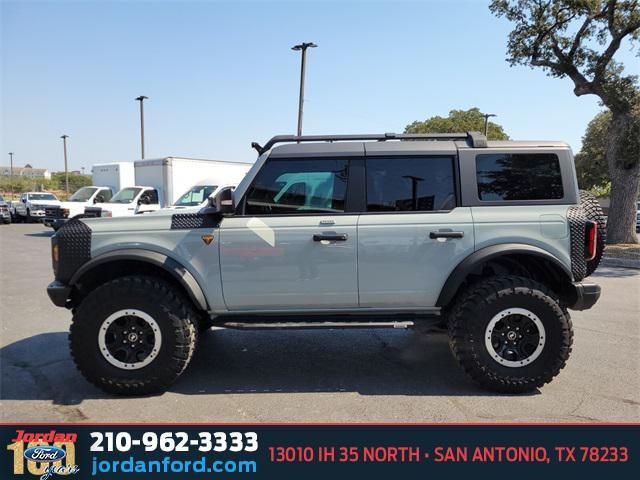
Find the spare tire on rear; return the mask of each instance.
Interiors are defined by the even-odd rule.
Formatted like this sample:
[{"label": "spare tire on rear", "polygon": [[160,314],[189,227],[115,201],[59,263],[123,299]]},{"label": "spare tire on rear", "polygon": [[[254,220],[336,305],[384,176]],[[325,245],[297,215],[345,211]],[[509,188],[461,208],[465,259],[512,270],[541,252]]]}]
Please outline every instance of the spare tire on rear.
[{"label": "spare tire on rear", "polygon": [[597,233],[596,256],[591,260],[587,261],[586,270],[586,276],[590,276],[598,267],[603,254],[606,242],[606,218],[600,205],[595,196],[588,191],[580,190],[580,205],[585,215],[588,219],[597,222]]}]

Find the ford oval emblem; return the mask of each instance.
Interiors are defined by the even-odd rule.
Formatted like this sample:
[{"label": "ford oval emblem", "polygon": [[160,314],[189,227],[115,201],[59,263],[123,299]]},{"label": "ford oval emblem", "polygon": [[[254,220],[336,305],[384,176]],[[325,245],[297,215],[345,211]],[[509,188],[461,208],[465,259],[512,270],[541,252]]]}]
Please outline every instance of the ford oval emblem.
[{"label": "ford oval emblem", "polygon": [[61,448],[53,446],[35,446],[28,449],[24,451],[24,457],[28,460],[39,462],[46,463],[54,462],[63,459],[66,455],[66,451]]}]

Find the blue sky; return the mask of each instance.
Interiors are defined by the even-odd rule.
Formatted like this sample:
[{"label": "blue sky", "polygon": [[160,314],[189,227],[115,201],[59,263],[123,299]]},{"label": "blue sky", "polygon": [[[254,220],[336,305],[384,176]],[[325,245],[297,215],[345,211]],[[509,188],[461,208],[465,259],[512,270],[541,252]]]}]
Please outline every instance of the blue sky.
[{"label": "blue sky", "polygon": [[[251,140],[263,142],[275,134],[295,133],[300,57],[289,48],[300,41],[314,41],[320,46],[308,55],[304,134],[399,132],[411,121],[475,106],[499,115],[497,119],[512,138],[566,140],[577,151],[587,123],[600,108],[595,97],[574,97],[570,80],[547,78],[542,71],[521,67],[510,68],[504,59],[509,23],[491,15],[484,0],[471,1],[375,2],[136,2],[2,2],[2,164],[8,164],[8,151],[15,151],[15,163],[62,170],[61,134],[68,133],[70,168],[77,169],[101,162],[135,160],[139,155],[138,94],[151,97],[145,104],[146,158],[166,156],[252,160]],[[618,54],[630,73],[640,73],[640,63],[626,45]]]}]

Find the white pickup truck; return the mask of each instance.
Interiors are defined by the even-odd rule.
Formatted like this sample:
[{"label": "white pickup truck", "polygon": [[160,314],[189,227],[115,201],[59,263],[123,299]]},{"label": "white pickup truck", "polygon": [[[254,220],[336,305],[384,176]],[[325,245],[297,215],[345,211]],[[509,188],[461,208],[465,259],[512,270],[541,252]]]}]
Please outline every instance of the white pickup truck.
[{"label": "white pickup truck", "polygon": [[64,201],[57,205],[50,205],[45,208],[45,215],[43,223],[57,231],[65,223],[70,219],[83,215],[86,207],[98,203],[109,201],[113,193],[110,187],[87,186],[81,188],[72,195],[68,201]]},{"label": "white pickup truck", "polygon": [[154,211],[160,209],[159,196],[157,190],[151,187],[141,186],[124,187],[118,192],[107,202],[97,203],[93,206],[85,207],[84,212],[85,217],[105,217],[109,218],[114,217],[129,216]]},{"label": "white pickup truck", "polygon": [[16,218],[20,221],[30,223],[36,221],[42,221],[45,216],[45,208],[48,207],[59,206],[61,202],[58,199],[54,194],[47,192],[26,192],[21,195],[19,202],[16,204],[15,209]]},{"label": "white pickup truck", "polygon": [[194,185],[177,199],[172,206],[166,208],[175,210],[182,209],[189,207],[205,207],[209,197],[215,196],[217,192],[224,188],[231,187],[235,188],[246,174],[246,170],[241,170],[234,172],[228,172],[225,174],[204,179]]}]

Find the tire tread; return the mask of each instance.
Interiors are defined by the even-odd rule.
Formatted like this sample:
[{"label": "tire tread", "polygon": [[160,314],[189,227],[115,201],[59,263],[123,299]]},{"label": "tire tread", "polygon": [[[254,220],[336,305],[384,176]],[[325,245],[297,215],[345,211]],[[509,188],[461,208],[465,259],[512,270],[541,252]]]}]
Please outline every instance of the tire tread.
[{"label": "tire tread", "polygon": [[[91,383],[108,392],[123,395],[139,395],[155,393],[166,390],[182,373],[188,365],[195,351],[198,333],[197,324],[197,315],[189,302],[174,292],[171,286],[164,281],[156,278],[144,276],[127,276],[117,278],[102,285],[89,294],[77,308],[74,314],[69,336],[69,343],[72,358],[83,376]],[[80,339],[91,335],[87,317],[94,316],[96,311],[100,311],[104,302],[115,301],[123,293],[144,297],[160,305],[170,318],[176,347],[172,353],[171,360],[162,370],[162,374],[134,380],[107,378],[99,375],[83,361]]]},{"label": "tire tread", "polygon": [[[542,284],[531,279],[513,275],[505,275],[488,278],[468,287],[450,311],[448,324],[450,348],[454,356],[465,372],[478,384],[483,388],[504,393],[520,393],[536,389],[551,381],[564,367],[572,349],[573,335],[571,319],[565,308],[561,307],[557,296]],[[475,319],[481,304],[488,305],[507,294],[533,296],[559,310],[558,320],[561,326],[561,344],[560,353],[550,364],[545,367],[542,373],[534,376],[502,376],[494,373],[479,361],[473,345],[468,341],[469,323]]]}]

